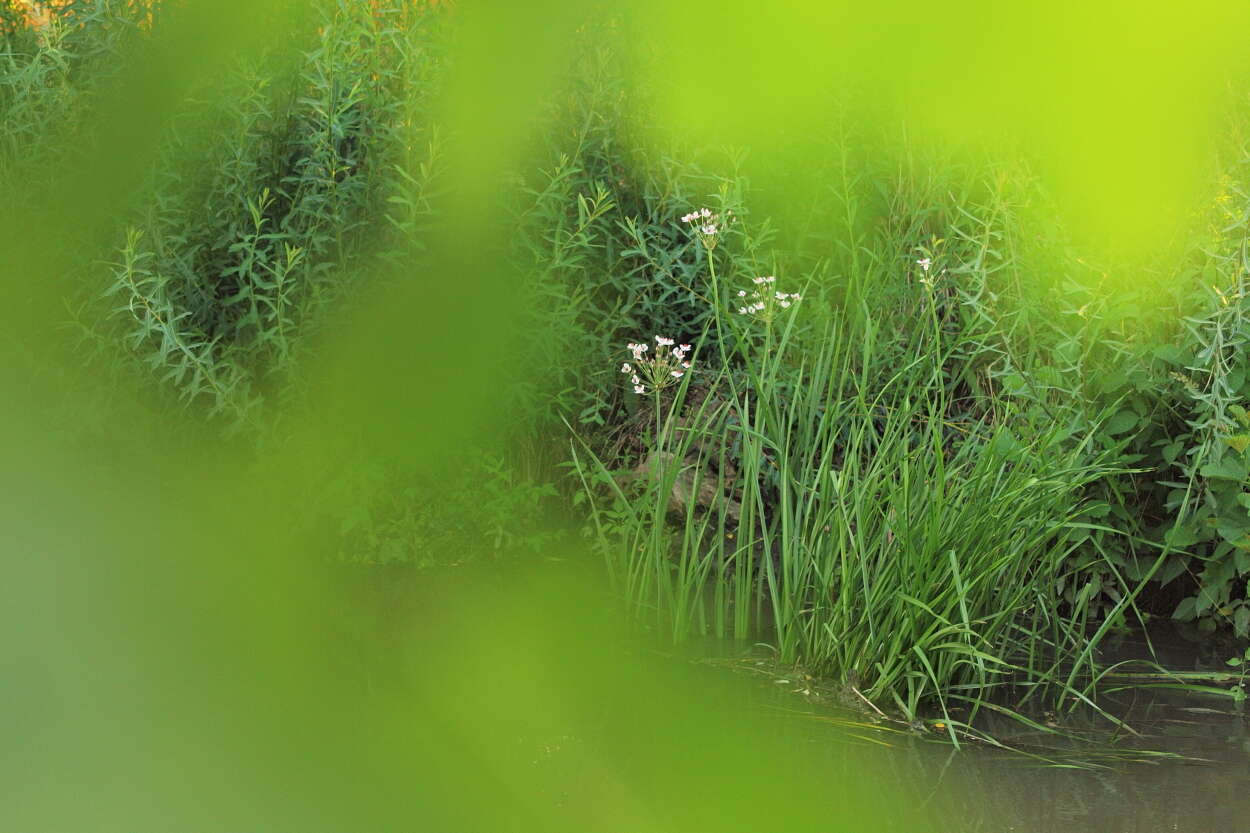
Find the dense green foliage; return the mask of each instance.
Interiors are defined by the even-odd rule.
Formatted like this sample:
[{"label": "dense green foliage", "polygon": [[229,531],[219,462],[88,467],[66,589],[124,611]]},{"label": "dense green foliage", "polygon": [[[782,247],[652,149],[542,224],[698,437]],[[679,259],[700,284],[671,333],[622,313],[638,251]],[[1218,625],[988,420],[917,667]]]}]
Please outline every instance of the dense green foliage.
[{"label": "dense green foliage", "polygon": [[[336,559],[447,564],[474,552],[541,554],[561,540],[601,555],[618,593],[678,641],[695,634],[771,640],[781,659],[822,671],[909,718],[935,702],[945,710],[1011,682],[1085,701],[1098,677],[1092,645],[1105,630],[1158,614],[1250,636],[1250,317],[1246,283],[1250,148],[1231,143],[1214,165],[1222,191],[1164,262],[1080,251],[1023,159],[928,149],[867,119],[848,101],[825,128],[773,153],[694,147],[647,125],[648,92],[631,80],[654,57],[614,21],[587,26],[546,110],[534,118],[531,153],[495,197],[511,222],[510,257],[524,279],[511,338],[510,431],[492,448],[467,450],[453,476],[362,466],[321,487]],[[185,102],[161,143],[160,160],[106,241],[73,239],[83,289],[71,302],[84,356],[149,395],[154,408],[189,409],[245,442],[282,443],[286,416],[300,407],[322,332],[388,281],[440,282],[423,261],[426,238],[439,219],[441,149],[458,135],[431,115],[446,72],[455,15],[402,1],[323,0],[312,24]],[[153,25],[147,3],[74,3],[37,33],[0,5],[0,184],[48,175],[72,150],[102,86]],[[625,345],[645,342],[660,357],[656,335],[692,345],[690,371],[636,391],[621,363],[641,364]],[[681,218],[706,206],[722,218],[710,233]],[[763,310],[738,312],[763,290]]]}]

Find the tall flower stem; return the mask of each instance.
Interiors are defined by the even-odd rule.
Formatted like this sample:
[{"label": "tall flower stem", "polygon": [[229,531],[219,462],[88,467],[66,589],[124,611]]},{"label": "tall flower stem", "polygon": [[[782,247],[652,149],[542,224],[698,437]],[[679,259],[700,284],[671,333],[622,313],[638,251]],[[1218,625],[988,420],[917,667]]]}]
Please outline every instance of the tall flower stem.
[{"label": "tall flower stem", "polygon": [[653,450],[654,458],[657,464],[662,459],[665,443],[665,425],[662,414],[663,411],[661,401],[662,398],[660,390],[654,390],[651,397],[653,401],[655,421],[655,438]]},{"label": "tall flower stem", "polygon": [[712,248],[705,245],[705,249],[709,270],[709,281],[711,289],[712,307],[717,346],[723,367],[727,362],[727,356],[722,327],[722,301]]}]

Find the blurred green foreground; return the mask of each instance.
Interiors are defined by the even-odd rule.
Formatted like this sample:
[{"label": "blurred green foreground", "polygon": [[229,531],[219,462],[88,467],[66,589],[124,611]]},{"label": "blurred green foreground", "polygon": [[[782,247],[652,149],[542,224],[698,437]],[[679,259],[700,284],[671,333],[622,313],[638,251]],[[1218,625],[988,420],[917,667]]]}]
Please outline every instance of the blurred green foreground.
[{"label": "blurred green foreground", "polygon": [[[475,358],[496,348],[491,322],[506,296],[493,294],[502,266],[474,249],[496,237],[477,202],[511,149],[500,141],[524,115],[508,108],[540,93],[544,77],[529,48],[548,40],[543,15],[570,14],[571,7],[493,10],[467,35],[465,89],[445,106],[488,116],[465,125],[467,147],[490,136],[491,156],[463,158],[455,231],[436,243],[455,291],[436,306],[408,296],[392,298],[333,336],[344,347],[333,384],[281,452],[254,459],[196,423],[152,419],[124,396],[102,408],[87,379],[61,362],[66,233],[92,235],[142,180],[174,103],[229,62],[302,25],[300,3],[186,3],[143,43],[88,116],[93,144],[31,182],[7,182],[0,235],[3,277],[3,529],[0,829],[11,831],[620,830],[835,829],[880,817],[879,798],[857,767],[838,784],[804,766],[805,752],[774,743],[734,690],[700,681],[628,644],[594,584],[552,572],[502,577],[469,571],[425,579],[413,609],[392,613],[368,610],[354,578],[309,562],[318,542],[292,530],[304,497],[303,479],[334,462],[342,435],[369,434],[373,453],[420,459],[444,442],[425,436],[467,409],[491,408],[489,391],[472,371]],[[75,413],[106,443],[88,443],[48,425]],[[47,148],[67,126],[52,124],[27,141]],[[368,624],[390,618],[390,640]],[[438,373],[439,364],[462,361],[457,374]]]}]

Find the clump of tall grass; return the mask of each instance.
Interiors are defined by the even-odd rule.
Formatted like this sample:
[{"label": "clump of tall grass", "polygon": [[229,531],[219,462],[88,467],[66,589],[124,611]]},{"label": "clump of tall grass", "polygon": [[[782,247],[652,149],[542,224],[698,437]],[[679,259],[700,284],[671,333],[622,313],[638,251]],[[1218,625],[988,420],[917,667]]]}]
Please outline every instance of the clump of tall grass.
[{"label": "clump of tall grass", "polygon": [[936,702],[951,726],[950,707],[965,701],[975,706],[992,688],[1014,684],[1064,687],[1053,662],[1083,647],[1082,619],[1062,613],[1057,596],[1080,538],[1085,488],[1113,471],[1065,424],[1034,425],[1011,414],[968,410],[950,376],[951,364],[966,351],[969,329],[952,311],[942,283],[954,281],[926,254],[907,270],[919,346],[904,363],[886,368],[877,354],[886,339],[872,318],[828,321],[817,338],[795,339],[806,293],[782,292],[773,276],[717,275],[713,255],[719,229],[708,222],[692,229],[708,257],[705,290],[714,308],[696,348],[695,373],[667,391],[637,384],[634,390],[656,410],[640,475],[624,479],[585,445],[574,452],[590,500],[593,537],[616,586],[637,610],[680,640],[695,634],[770,641],[780,658],[838,678],[871,702],[894,707],[910,720]]}]

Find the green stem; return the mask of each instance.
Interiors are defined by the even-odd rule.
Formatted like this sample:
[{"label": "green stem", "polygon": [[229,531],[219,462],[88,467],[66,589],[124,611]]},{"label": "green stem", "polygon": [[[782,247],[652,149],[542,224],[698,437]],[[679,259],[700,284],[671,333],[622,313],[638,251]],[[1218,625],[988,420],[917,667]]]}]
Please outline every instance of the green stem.
[{"label": "green stem", "polygon": [[711,289],[712,311],[715,325],[717,345],[723,366],[727,363],[727,358],[722,327],[722,317],[723,311],[721,294],[711,247],[704,246],[708,261]]}]

